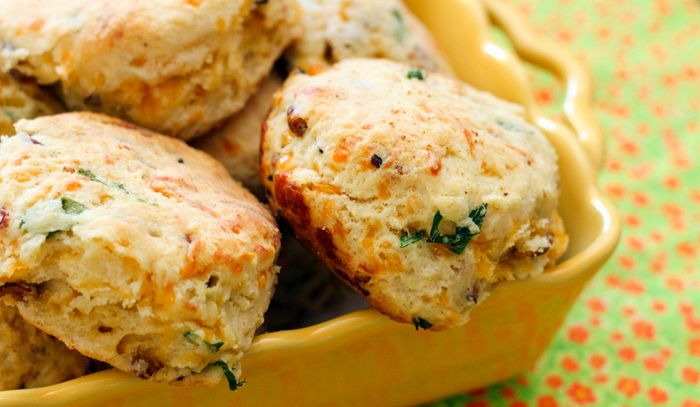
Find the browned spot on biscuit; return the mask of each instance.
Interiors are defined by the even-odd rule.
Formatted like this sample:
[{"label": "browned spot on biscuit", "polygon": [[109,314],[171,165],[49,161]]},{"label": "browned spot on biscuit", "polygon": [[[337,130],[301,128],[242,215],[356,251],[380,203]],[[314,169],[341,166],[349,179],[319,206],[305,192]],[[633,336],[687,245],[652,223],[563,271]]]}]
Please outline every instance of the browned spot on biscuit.
[{"label": "browned spot on biscuit", "polygon": [[333,235],[328,229],[324,228],[316,228],[315,234],[316,240],[324,251],[325,256],[330,260],[337,263],[339,259],[337,255],[337,250],[333,240]]},{"label": "browned spot on biscuit", "polygon": [[306,132],[308,128],[308,125],[305,119],[295,114],[293,105],[287,111],[287,116],[288,126],[292,133],[299,137],[303,137]]},{"label": "browned spot on biscuit", "polygon": [[274,179],[275,198],[279,206],[296,217],[293,221],[302,225],[310,225],[310,214],[309,209],[305,202],[302,189],[297,185],[290,181],[288,175],[282,173],[276,175]]},{"label": "browned spot on biscuit", "polygon": [[0,207],[0,230],[5,228],[8,226],[9,222],[9,215],[10,217],[9,211],[4,208],[5,207]]},{"label": "browned spot on biscuit", "polygon": [[27,301],[31,297],[36,297],[38,292],[36,285],[24,283],[8,283],[1,287],[0,288],[0,297],[9,296],[18,301]]},{"label": "browned spot on biscuit", "polygon": [[156,357],[149,352],[141,349],[138,349],[136,353],[132,357],[132,364],[135,368],[135,373],[142,378],[149,378],[155,374],[164,367],[164,364]]}]

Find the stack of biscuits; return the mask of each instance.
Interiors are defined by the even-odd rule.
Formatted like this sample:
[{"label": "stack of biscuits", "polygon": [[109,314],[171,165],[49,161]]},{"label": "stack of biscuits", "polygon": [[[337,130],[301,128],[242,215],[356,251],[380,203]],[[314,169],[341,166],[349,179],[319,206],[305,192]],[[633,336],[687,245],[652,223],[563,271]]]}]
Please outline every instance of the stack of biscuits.
[{"label": "stack of biscuits", "polygon": [[554,264],[567,248],[567,237],[557,210],[559,191],[557,156],[544,135],[525,120],[522,108],[472,88],[457,79],[424,26],[400,1],[340,0],[129,0],[117,2],[78,0],[0,0],[0,267],[0,390],[46,386],[84,375],[96,361],[145,379],[177,385],[213,386],[225,378],[232,391],[243,385],[240,361],[267,317],[266,330],[299,327],[301,316],[326,310],[350,287],[381,313],[420,329],[440,330],[465,325],[471,311],[501,282],[535,276]]}]

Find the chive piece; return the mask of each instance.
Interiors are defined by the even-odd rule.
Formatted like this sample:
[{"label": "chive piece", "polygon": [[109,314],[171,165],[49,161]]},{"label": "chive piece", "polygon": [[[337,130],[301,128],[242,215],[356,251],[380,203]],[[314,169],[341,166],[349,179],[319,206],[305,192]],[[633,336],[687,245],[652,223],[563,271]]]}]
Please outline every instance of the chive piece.
[{"label": "chive piece", "polygon": [[415,317],[412,321],[416,330],[417,330],[421,329],[426,330],[430,329],[433,325],[428,321],[420,317]]},{"label": "chive piece", "polygon": [[104,179],[98,176],[90,170],[82,168],[79,168],[78,171],[79,174],[84,176],[95,182],[102,184],[109,187],[117,189],[130,196],[142,203],[145,203],[152,206],[158,206],[157,204],[147,201],[139,197],[135,194],[125,188],[123,184]]},{"label": "chive piece", "polygon": [[214,353],[218,353],[225,342],[220,342],[222,341],[211,343],[206,341],[198,335],[190,331],[188,331],[183,334],[184,339],[189,342],[196,345],[202,345],[202,344],[206,346],[210,352]]},{"label": "chive piece", "polygon": [[403,42],[406,32],[406,27],[401,12],[397,9],[393,9],[391,12],[396,24],[396,28],[394,34],[396,41]]},{"label": "chive piece", "polygon": [[63,231],[59,230],[56,230],[56,231],[49,232],[46,237],[46,240],[50,239]]},{"label": "chive piece", "polygon": [[[469,227],[465,226],[456,228],[455,234],[451,235],[444,235],[440,233],[439,226],[443,219],[439,209],[434,216],[432,226],[427,241],[431,243],[443,244],[451,251],[456,254],[462,254],[469,242],[481,232],[472,232]],[[469,216],[479,229],[482,227],[487,211],[487,204],[483,203],[470,212]]]},{"label": "chive piece", "polygon": [[228,382],[229,388],[232,391],[234,391],[241,387],[245,384],[245,380],[238,380],[227,364],[223,361],[219,360],[211,363],[206,367],[215,366],[221,368]]},{"label": "chive piece", "polygon": [[404,248],[408,246],[416,243],[422,240],[426,237],[426,232],[423,230],[412,233],[408,232],[402,232],[400,236],[400,248]]},{"label": "chive piece", "polygon": [[470,212],[469,216],[476,225],[480,228],[482,227],[487,212],[488,204],[486,203],[481,203],[478,207],[474,209]]},{"label": "chive piece", "polygon": [[408,71],[407,76],[408,79],[417,79],[422,81],[425,80],[426,74],[421,70],[416,69],[412,69]]},{"label": "chive piece", "polygon": [[69,214],[76,215],[81,213],[87,209],[84,205],[78,202],[66,197],[62,197],[61,200],[62,209]]}]

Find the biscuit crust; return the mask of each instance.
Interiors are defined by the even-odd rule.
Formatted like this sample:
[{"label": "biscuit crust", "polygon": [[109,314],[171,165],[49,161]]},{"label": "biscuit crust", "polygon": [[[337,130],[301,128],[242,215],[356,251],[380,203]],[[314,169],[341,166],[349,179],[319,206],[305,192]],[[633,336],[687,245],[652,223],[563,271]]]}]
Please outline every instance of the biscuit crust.
[{"label": "biscuit crust", "polygon": [[[363,57],[384,58],[406,63],[416,68],[453,75],[448,63],[436,46],[429,32],[411,12],[398,0],[377,1],[363,0],[349,2],[344,0],[301,0],[300,4],[302,11],[302,24],[304,35],[292,45],[285,55],[284,60],[291,67],[299,68],[315,74],[343,59]],[[194,146],[210,154],[224,165],[232,176],[240,181],[257,195],[262,196],[259,161],[260,127],[271,105],[274,93],[279,87],[282,81],[278,73],[273,73],[262,85],[255,96],[249,100],[244,109],[226,121],[222,127],[195,142]]]},{"label": "biscuit crust", "polygon": [[62,106],[55,100],[31,82],[16,79],[7,74],[0,74],[0,135],[10,135],[14,134],[14,123],[21,119],[29,119],[41,116],[55,114],[63,111]]},{"label": "biscuit crust", "polygon": [[216,161],[175,139],[165,137],[117,119],[90,113],[71,113],[18,122],[16,136],[3,138],[0,144],[0,203],[4,219],[0,234],[0,292],[13,302],[25,319],[84,354],[146,379],[185,385],[212,385],[222,378],[222,369],[212,363],[222,361],[234,370],[247,349],[269,303],[278,269],[273,263],[280,245],[280,234],[268,210],[228,175]]},{"label": "biscuit crust", "polygon": [[565,251],[567,240],[557,208],[559,194],[557,156],[544,135],[524,119],[522,109],[452,79],[388,61],[356,59],[344,61],[317,75],[296,74],[285,83],[263,128],[262,159],[263,178],[272,208],[289,222],[297,235],[324,263],[380,311],[399,321],[415,323],[417,327],[439,330],[467,322],[470,309],[484,299],[493,284],[539,274]]},{"label": "biscuit crust", "polygon": [[0,67],[5,72],[14,69],[42,84],[60,83],[66,103],[71,110],[88,110],[104,112],[181,139],[189,139],[203,134],[242,107],[257,85],[268,73],[274,61],[299,33],[297,26],[298,10],[293,0],[276,0],[263,3],[243,0],[179,1],[170,0],[99,2],[84,0],[69,0],[58,2],[0,0],[3,12],[0,16]]},{"label": "biscuit crust", "polygon": [[62,343],[23,320],[15,308],[0,303],[0,348],[4,354],[0,361],[0,390],[7,390],[42,387],[62,382],[83,375],[88,367],[88,360],[77,352],[69,349]]}]

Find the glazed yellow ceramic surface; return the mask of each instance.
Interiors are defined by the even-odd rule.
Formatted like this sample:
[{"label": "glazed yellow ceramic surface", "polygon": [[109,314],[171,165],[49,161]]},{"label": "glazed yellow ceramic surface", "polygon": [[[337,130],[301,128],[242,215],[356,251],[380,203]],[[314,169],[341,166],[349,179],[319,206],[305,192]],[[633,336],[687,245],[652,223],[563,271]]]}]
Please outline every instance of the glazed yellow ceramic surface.
[{"label": "glazed yellow ceramic surface", "polygon": [[[174,405],[186,406],[207,405],[323,406],[369,404],[400,405],[420,403],[485,385],[511,377],[529,368],[546,348],[587,281],[596,273],[612,252],[619,237],[620,223],[613,209],[600,195],[596,186],[596,172],[603,155],[603,141],[590,112],[590,81],[584,70],[561,50],[536,38],[531,32],[501,0],[412,0],[406,2],[432,31],[460,77],[470,84],[526,106],[531,119],[547,134],[559,154],[562,186],[561,211],[571,238],[570,248],[562,263],[553,270],[536,278],[499,285],[487,300],[473,311],[471,321],[465,326],[438,333],[415,331],[412,326],[396,323],[372,310],[357,311],[306,329],[259,335],[242,363],[246,386],[231,393],[224,382],[216,388],[180,388],[151,383],[111,370],[41,389],[0,392],[0,405],[120,405],[139,406]],[[489,22],[499,25],[509,37],[521,58],[560,75],[566,84],[565,112],[569,123],[565,125],[544,118],[536,106],[519,58],[493,43],[488,34]]]}]

